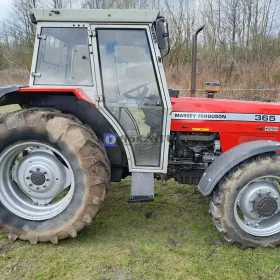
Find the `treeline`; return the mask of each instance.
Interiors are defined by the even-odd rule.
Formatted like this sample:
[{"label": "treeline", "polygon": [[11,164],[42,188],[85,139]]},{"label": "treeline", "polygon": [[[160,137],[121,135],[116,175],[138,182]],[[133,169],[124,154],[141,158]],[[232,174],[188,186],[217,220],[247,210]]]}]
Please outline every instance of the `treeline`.
[{"label": "treeline", "polygon": [[93,9],[107,8],[130,9],[160,9],[164,15],[168,18],[171,36],[171,53],[164,60],[168,79],[171,86],[175,87],[189,88],[191,53],[191,36],[195,29],[205,23],[205,29],[199,40],[198,73],[198,87],[208,80],[218,80],[225,86],[245,88],[259,87],[280,87],[280,35],[279,31],[280,5],[279,0],[11,0],[9,16],[0,23],[0,79],[6,73],[15,73],[17,68],[29,70],[31,62],[35,32],[35,26],[30,22],[29,13],[31,9],[44,7],[53,8],[88,8]]}]

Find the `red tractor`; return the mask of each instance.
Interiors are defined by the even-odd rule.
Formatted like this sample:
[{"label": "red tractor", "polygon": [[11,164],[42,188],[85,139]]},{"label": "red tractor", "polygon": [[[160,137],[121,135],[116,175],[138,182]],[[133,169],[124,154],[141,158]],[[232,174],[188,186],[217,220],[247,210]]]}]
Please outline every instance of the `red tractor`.
[{"label": "red tractor", "polygon": [[109,182],[117,182],[128,175],[132,175],[131,196],[128,202],[144,202],[154,200],[154,178],[173,178],[181,184],[199,184],[200,193],[210,198],[210,212],[216,227],[228,241],[243,247],[274,246],[280,243],[280,160],[279,156],[280,144],[280,104],[215,99],[209,98],[178,97],[176,91],[168,90],[161,58],[169,51],[169,35],[167,21],[157,11],[36,9],[31,12],[31,19],[37,28],[29,86],[11,86],[0,89],[0,105],[19,104],[22,109],[1,116],[0,128],[0,217],[2,228],[12,240],[28,240],[32,243],[47,242],[57,243],[59,239],[76,236],[78,232],[91,223],[104,201]]}]

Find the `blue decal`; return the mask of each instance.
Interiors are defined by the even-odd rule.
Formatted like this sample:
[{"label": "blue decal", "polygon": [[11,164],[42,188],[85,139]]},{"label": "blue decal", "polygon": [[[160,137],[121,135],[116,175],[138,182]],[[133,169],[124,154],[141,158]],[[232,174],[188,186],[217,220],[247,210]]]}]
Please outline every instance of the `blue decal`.
[{"label": "blue decal", "polygon": [[117,133],[104,133],[103,142],[104,142],[104,146],[107,147],[116,147],[117,145],[117,137],[118,137]]}]

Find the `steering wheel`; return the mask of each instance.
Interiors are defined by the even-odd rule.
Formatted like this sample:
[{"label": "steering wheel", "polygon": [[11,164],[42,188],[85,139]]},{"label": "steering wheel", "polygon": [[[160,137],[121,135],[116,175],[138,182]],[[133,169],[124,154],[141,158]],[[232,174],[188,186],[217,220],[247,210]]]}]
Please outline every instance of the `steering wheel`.
[{"label": "steering wheel", "polygon": [[[140,99],[141,96],[141,101],[144,102],[145,97],[149,89],[148,87],[149,83],[146,83],[142,84],[122,94],[127,98],[134,99]],[[135,96],[130,95],[130,93],[135,92],[133,91],[138,91],[139,93]],[[143,89],[140,93],[140,88],[141,90],[143,87]]]}]

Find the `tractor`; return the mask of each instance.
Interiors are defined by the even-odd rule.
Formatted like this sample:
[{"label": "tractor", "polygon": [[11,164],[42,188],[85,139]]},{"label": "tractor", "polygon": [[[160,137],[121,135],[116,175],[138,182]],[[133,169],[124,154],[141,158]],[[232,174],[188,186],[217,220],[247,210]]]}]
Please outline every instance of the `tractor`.
[{"label": "tractor", "polygon": [[[210,212],[215,226],[228,241],[242,248],[275,246],[280,243],[280,155],[280,105],[275,103],[226,100],[212,98],[178,97],[178,91],[168,89],[163,68],[163,58],[170,50],[169,33],[167,20],[157,10],[112,10],[34,9],[31,13],[31,21],[37,26],[30,77],[29,86],[8,86],[0,89],[0,105],[18,104],[21,109],[2,115],[0,123],[0,212],[1,229],[8,234],[10,240],[26,240],[32,243],[49,242],[56,244],[62,239],[76,236],[84,227],[90,224],[104,202],[110,182],[118,182],[131,175],[131,193],[128,201],[132,203],[154,201],[154,180],[160,178],[166,180],[173,178],[180,184],[198,184],[198,189],[210,202]],[[195,64],[196,49],[194,44],[194,68]],[[194,35],[195,42],[200,29]]]}]

